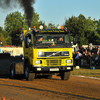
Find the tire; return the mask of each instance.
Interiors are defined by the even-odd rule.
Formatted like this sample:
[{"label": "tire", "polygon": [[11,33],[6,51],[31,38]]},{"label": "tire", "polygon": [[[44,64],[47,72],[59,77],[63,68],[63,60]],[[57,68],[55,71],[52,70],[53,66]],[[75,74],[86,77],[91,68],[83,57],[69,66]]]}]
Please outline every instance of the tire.
[{"label": "tire", "polygon": [[29,68],[27,63],[26,65],[25,70],[24,74],[25,72],[25,77],[27,81],[33,81],[35,77],[35,73],[29,73]]},{"label": "tire", "polygon": [[61,72],[61,79],[64,80],[68,80],[70,77],[70,71],[68,72]]},{"label": "tire", "polygon": [[11,71],[10,70],[10,75],[11,79],[14,79],[15,77],[15,68],[14,64],[12,64]]}]

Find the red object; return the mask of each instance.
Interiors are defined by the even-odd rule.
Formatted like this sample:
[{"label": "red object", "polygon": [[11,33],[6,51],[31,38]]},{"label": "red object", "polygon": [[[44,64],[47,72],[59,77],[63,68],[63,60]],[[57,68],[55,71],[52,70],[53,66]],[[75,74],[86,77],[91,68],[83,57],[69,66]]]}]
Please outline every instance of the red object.
[{"label": "red object", "polygon": [[5,100],[5,97],[3,97],[3,100]]},{"label": "red object", "polygon": [[61,26],[62,31],[64,28],[64,26]]},{"label": "red object", "polygon": [[68,31],[67,29],[66,32]]},{"label": "red object", "polygon": [[1,41],[3,41],[2,38]]},{"label": "red object", "polygon": [[34,31],[37,32],[37,30]]},{"label": "red object", "polygon": [[37,27],[35,26],[33,26],[33,29]]}]

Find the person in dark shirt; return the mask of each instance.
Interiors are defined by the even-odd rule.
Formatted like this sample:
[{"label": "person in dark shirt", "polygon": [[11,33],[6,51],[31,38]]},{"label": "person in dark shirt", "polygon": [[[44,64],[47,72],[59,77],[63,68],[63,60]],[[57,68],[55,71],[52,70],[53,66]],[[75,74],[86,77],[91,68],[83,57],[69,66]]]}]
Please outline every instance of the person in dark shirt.
[{"label": "person in dark shirt", "polygon": [[92,65],[92,58],[91,51],[89,51],[87,57],[87,62],[89,63],[90,69]]}]

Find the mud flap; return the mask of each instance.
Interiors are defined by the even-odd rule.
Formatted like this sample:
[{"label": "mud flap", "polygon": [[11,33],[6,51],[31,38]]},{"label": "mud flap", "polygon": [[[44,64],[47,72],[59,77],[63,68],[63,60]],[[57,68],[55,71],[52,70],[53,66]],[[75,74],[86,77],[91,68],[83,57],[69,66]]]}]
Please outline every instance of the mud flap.
[{"label": "mud flap", "polygon": [[24,62],[17,62],[19,63],[15,63],[15,74],[17,75],[24,74]]}]

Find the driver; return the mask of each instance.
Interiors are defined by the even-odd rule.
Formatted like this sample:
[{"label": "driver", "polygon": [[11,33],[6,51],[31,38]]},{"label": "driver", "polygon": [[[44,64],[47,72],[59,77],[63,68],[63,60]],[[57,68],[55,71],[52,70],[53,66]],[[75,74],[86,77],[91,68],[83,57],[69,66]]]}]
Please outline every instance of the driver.
[{"label": "driver", "polygon": [[59,41],[63,41],[62,37],[61,37],[57,40]]},{"label": "driver", "polygon": [[42,42],[43,38],[44,37],[41,37],[37,40],[40,42]]}]

